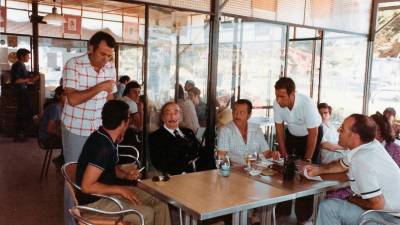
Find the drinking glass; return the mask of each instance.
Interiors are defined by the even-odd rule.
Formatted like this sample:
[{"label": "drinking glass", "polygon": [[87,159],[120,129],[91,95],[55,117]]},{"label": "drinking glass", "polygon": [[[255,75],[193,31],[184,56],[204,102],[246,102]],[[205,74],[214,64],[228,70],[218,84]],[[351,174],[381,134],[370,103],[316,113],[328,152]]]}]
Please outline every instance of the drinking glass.
[{"label": "drinking glass", "polygon": [[245,169],[246,171],[250,171],[252,168],[252,164],[255,164],[258,158],[258,153],[256,152],[245,152],[244,154],[244,158],[246,166]]},{"label": "drinking glass", "polygon": [[223,162],[223,158],[220,156],[219,156],[217,151],[216,150],[214,156],[215,160],[215,164],[218,171],[220,169]]}]

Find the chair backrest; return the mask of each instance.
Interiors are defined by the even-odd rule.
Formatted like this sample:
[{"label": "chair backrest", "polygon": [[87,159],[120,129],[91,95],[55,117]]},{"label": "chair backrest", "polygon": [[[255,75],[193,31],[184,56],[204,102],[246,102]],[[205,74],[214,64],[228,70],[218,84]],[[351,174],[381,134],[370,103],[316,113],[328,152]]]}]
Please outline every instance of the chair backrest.
[{"label": "chair backrest", "polygon": [[123,162],[123,164],[128,163],[136,163],[139,168],[140,166],[140,155],[139,151],[135,146],[127,145],[119,145],[117,146],[118,152],[118,156],[127,158],[129,160],[121,160],[121,158],[120,157],[120,161]]},{"label": "chair backrest", "polygon": [[76,192],[82,189],[77,185],[76,184],[76,178],[77,162],[71,162],[64,164],[61,169],[62,174],[66,182],[67,186],[68,189],[74,202],[74,205],[78,205],[78,202],[76,196]]}]

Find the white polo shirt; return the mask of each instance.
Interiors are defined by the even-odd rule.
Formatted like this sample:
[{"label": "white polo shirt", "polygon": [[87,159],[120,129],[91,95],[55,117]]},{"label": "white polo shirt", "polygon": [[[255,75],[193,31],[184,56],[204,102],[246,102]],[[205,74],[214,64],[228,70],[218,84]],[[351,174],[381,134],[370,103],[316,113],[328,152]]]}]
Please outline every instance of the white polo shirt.
[{"label": "white polo shirt", "polygon": [[384,209],[395,210],[400,210],[400,169],[381,144],[376,140],[359,146],[349,151],[341,160],[342,166],[349,168],[348,173],[351,188],[354,193],[360,196],[364,199],[368,199],[383,194],[385,201]]},{"label": "white polo shirt", "polygon": [[316,105],[311,98],[299,93],[295,93],[295,101],[292,110],[286,107],[284,108],[280,107],[275,99],[273,107],[274,111],[274,119],[275,123],[281,124],[285,122],[288,126],[289,131],[292,135],[297,136],[304,136],[308,135],[308,129],[318,127],[322,122],[321,116],[319,115],[318,110]]}]

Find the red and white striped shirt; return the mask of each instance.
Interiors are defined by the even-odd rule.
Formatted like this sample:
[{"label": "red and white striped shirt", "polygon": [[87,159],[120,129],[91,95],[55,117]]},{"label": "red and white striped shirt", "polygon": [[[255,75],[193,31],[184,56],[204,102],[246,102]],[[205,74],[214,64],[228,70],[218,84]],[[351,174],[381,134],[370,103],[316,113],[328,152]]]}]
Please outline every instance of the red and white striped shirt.
[{"label": "red and white striped shirt", "polygon": [[[86,102],[73,106],[69,105],[67,100],[64,106],[61,119],[65,127],[71,132],[77,135],[84,136],[88,136],[101,125],[101,112],[103,107],[106,102],[108,94],[106,91],[102,91]],[[71,88],[82,91],[94,86],[101,82],[108,80],[116,80],[116,73],[115,66],[109,62],[100,69],[99,74],[95,71],[89,60],[88,54],[87,54],[69,59],[63,68],[63,88]],[[115,84],[113,88],[113,93],[117,91]]]}]

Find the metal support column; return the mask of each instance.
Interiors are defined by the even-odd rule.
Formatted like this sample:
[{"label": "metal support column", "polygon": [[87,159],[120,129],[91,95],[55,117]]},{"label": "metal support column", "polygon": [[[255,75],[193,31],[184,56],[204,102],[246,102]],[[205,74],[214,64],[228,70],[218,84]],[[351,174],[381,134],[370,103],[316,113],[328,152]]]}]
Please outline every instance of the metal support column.
[{"label": "metal support column", "polygon": [[216,137],[214,126],[215,128],[216,108],[216,93],[218,61],[218,53],[219,31],[219,14],[220,9],[219,0],[210,0],[212,13],[210,16],[210,34],[209,45],[208,70],[207,100],[207,111],[206,109],[208,131],[206,137],[206,144],[207,148],[212,155],[215,145],[215,135]]}]

